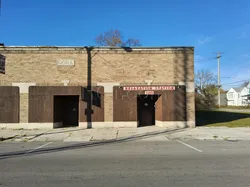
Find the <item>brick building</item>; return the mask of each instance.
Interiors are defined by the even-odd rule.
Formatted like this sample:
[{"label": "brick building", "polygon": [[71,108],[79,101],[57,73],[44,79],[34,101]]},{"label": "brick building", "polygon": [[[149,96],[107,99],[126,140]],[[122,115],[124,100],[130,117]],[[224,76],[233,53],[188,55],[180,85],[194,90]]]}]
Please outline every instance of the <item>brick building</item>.
[{"label": "brick building", "polygon": [[150,125],[164,126],[195,127],[194,90],[194,47],[151,47],[129,48],[115,48],[103,47],[99,48],[83,47],[16,47],[0,46],[0,123],[8,125],[15,125],[19,127],[46,128],[73,126],[88,127],[134,127]]}]

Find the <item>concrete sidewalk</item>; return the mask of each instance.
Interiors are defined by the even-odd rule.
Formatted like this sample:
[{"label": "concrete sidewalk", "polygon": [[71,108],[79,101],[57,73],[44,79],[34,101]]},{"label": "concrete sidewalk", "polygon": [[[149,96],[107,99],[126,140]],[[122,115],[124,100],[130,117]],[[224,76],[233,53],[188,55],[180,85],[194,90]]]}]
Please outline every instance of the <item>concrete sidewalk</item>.
[{"label": "concrete sidewalk", "polygon": [[189,128],[174,130],[176,129],[165,128],[150,126],[151,127],[135,128],[108,128],[92,129],[70,128],[47,130],[27,130],[19,129],[21,130],[0,129],[0,142],[31,142],[40,141],[51,142],[55,141],[74,142],[86,142],[97,141],[112,140],[129,139],[147,141],[159,141],[178,140],[185,139],[208,140],[250,140],[250,128],[238,128],[216,127],[205,127]]}]

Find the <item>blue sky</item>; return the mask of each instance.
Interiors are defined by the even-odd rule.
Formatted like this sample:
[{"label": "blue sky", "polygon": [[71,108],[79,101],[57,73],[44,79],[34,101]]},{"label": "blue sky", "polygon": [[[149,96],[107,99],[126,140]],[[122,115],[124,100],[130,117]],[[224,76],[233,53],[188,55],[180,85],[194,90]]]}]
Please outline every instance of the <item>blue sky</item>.
[{"label": "blue sky", "polygon": [[[143,46],[195,46],[195,69],[206,68],[217,74],[217,60],[212,58],[216,56],[214,53],[218,51],[223,52],[221,60],[221,69],[222,83],[226,89],[231,86],[225,83],[236,82],[250,78],[250,0],[212,0],[208,1],[194,0],[128,0],[124,1],[116,0],[97,0],[93,1],[79,0],[2,0],[2,12],[0,18],[0,42],[4,42],[7,45],[63,45],[72,46],[95,45],[94,40],[95,36],[102,32],[112,28],[121,30],[125,38],[132,37],[140,39]],[[232,86],[239,86],[239,82]]]}]

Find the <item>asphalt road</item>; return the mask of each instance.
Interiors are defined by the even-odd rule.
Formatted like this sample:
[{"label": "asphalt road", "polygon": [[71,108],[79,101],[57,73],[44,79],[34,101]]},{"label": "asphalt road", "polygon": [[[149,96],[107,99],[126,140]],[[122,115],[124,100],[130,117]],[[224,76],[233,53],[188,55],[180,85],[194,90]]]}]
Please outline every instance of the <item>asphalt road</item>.
[{"label": "asphalt road", "polygon": [[68,187],[75,187],[92,186],[105,187],[134,186],[138,187],[157,186],[182,186],[189,187],[224,186],[241,187],[250,185],[250,141],[240,141],[236,142],[224,141],[197,141],[192,140],[179,142],[177,141],[164,141],[160,142],[142,141],[135,141],[118,143],[102,144],[91,146],[84,144],[38,142],[40,143],[0,143],[0,187],[6,186],[9,187],[13,186],[18,187],[22,186],[43,187],[53,186]]}]

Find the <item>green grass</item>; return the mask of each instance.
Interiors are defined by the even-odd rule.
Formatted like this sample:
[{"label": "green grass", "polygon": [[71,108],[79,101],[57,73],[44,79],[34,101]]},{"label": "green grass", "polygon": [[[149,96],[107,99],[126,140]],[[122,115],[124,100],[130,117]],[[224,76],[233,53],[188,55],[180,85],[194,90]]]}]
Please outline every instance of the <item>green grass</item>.
[{"label": "green grass", "polygon": [[201,111],[196,111],[196,122],[197,126],[207,126],[212,127],[210,126],[216,127],[220,127],[224,126],[233,128],[238,127],[250,127],[250,113],[229,112],[227,111],[207,110],[199,110]]},{"label": "green grass", "polygon": [[206,126],[215,127],[221,127],[223,126],[232,128],[241,127],[250,127],[250,118],[243,118],[245,119],[240,119],[228,122],[218,123],[209,124]]}]

